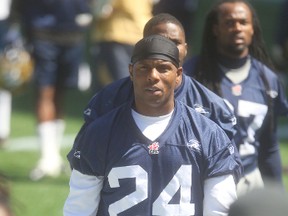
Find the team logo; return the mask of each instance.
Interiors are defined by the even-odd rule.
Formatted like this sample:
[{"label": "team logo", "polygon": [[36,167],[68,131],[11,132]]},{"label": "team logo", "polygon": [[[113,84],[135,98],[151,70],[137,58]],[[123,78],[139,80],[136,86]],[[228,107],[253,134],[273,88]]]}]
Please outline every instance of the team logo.
[{"label": "team logo", "polygon": [[75,151],[73,155],[75,156],[73,157],[77,157],[75,158],[80,159],[80,151]]},{"label": "team logo", "polygon": [[205,114],[209,114],[209,111],[203,107],[203,106],[199,104],[195,104],[194,107],[195,111],[199,112],[197,113]]},{"label": "team logo", "polygon": [[236,85],[235,85],[231,88],[233,95],[238,96],[240,96],[242,93],[242,86],[238,84]]},{"label": "team logo", "polygon": [[236,125],[237,123],[237,119],[234,115],[230,120],[232,124],[232,125]]},{"label": "team logo", "polygon": [[271,90],[267,91],[267,94],[272,98],[276,98],[278,96],[278,92],[274,90]]},{"label": "team logo", "polygon": [[234,151],[234,147],[231,143],[228,147],[228,149],[231,155],[234,154],[235,150]]},{"label": "team logo", "polygon": [[193,150],[200,151],[200,144],[198,140],[192,139],[188,141],[187,145],[189,149]]},{"label": "team logo", "polygon": [[91,115],[91,109],[89,108],[84,111],[84,115],[89,116]]},{"label": "team logo", "polygon": [[148,146],[149,152],[149,154],[159,154],[159,143],[158,142],[154,142]]}]

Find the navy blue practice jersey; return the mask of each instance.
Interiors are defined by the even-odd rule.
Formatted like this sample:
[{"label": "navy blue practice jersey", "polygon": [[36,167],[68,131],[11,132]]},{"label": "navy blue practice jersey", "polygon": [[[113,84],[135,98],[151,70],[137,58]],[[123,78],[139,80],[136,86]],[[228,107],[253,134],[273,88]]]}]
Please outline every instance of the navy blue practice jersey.
[{"label": "navy blue practice jersey", "polygon": [[234,148],[230,140],[220,127],[211,121],[180,102],[176,102],[172,117],[165,131],[156,140],[152,141],[145,137],[137,126],[132,116],[130,103],[124,104],[89,124],[84,133],[79,139],[79,145],[71,151],[70,163],[73,168],[84,174],[96,176],[105,176],[97,215],[102,216],[111,215],[126,216],[177,215],[194,215],[199,216],[203,215],[203,184],[206,179],[223,175],[232,174],[237,182],[241,174],[241,166],[240,159],[234,152]]},{"label": "navy blue practice jersey", "polygon": [[[232,138],[235,133],[235,129],[236,119],[233,113],[227,106],[223,99],[218,96],[198,82],[192,78],[187,76],[183,74],[182,84],[175,90],[175,99],[180,101],[207,117],[218,124],[226,133],[230,139]],[[88,124],[95,119],[119,106],[128,101],[132,101],[134,97],[133,90],[133,84],[129,77],[114,82],[106,87],[94,96],[90,101],[84,112],[84,118],[86,123]]]},{"label": "navy blue practice jersey", "polygon": [[[276,74],[264,65],[255,59],[251,57],[251,66],[248,77],[239,84],[235,84],[228,79],[224,74],[222,75],[221,88],[223,96],[234,108],[234,113],[237,118],[237,132],[234,138],[234,140],[239,150],[244,168],[244,171],[247,173],[255,168],[259,164],[262,175],[277,178],[277,180],[281,181],[281,165],[277,154],[273,156],[273,153],[278,152],[279,148],[277,137],[277,132],[276,128],[277,120],[277,116],[282,115],[288,115],[288,105],[287,98],[279,81]],[[184,65],[186,71],[190,71],[192,77],[198,59],[197,57],[188,60]]]},{"label": "navy blue practice jersey", "polygon": [[[264,145],[260,145],[260,138],[264,140],[271,140],[270,147],[270,152],[279,147],[275,142],[273,146],[271,133],[277,137],[275,128],[271,128],[277,123],[277,115],[288,115],[288,104],[283,91],[276,75],[263,65],[254,59],[252,63],[248,78],[242,82],[236,85],[232,83],[229,79],[224,76],[223,77],[221,86],[224,98],[230,102],[234,108],[235,114],[237,117],[238,129],[234,139],[236,144],[239,146],[239,152],[241,156],[244,168],[248,172],[258,166],[258,154],[262,147],[268,148]],[[275,109],[272,110],[274,118],[271,123],[269,109]],[[269,88],[268,90],[262,76],[263,76],[264,75],[269,84]],[[269,104],[271,100],[271,106]]]}]

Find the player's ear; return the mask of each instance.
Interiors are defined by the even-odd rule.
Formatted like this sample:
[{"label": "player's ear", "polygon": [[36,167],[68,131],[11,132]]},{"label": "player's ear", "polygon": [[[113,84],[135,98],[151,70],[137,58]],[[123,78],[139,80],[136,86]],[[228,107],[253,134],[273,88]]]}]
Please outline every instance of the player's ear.
[{"label": "player's ear", "polygon": [[188,44],[186,42],[185,44],[185,58],[187,56],[188,48]]},{"label": "player's ear", "polygon": [[129,71],[130,79],[133,80],[133,65],[131,64],[129,64]]},{"label": "player's ear", "polygon": [[176,76],[176,84],[178,85],[179,84],[182,77],[183,69],[184,68],[180,67],[177,69]]}]

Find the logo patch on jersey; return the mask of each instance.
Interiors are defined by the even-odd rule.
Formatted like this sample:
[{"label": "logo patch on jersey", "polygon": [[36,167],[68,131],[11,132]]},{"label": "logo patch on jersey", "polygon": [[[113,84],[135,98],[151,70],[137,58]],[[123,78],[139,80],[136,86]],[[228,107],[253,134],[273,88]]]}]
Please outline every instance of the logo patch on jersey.
[{"label": "logo patch on jersey", "polygon": [[89,108],[84,111],[84,115],[89,116],[91,115],[91,109]]},{"label": "logo patch on jersey", "polygon": [[234,154],[234,150],[235,152],[234,147],[231,143],[228,147],[228,149],[231,155]]},{"label": "logo patch on jersey", "polygon": [[231,88],[232,92],[232,94],[236,96],[240,96],[242,93],[242,86],[238,84],[236,85],[235,85]]},{"label": "logo patch on jersey", "polygon": [[202,105],[198,104],[197,104],[193,105],[193,106],[196,112],[203,114],[209,114],[209,110],[208,112],[207,109],[205,109]]},{"label": "logo patch on jersey", "polygon": [[234,115],[230,120],[232,124],[232,125],[236,125],[237,123],[237,119]]},{"label": "logo patch on jersey", "polygon": [[154,142],[148,146],[149,152],[149,154],[159,154],[159,143],[158,142]]},{"label": "logo patch on jersey", "polygon": [[274,90],[271,90],[267,91],[267,94],[272,98],[276,98],[278,96],[278,92]]},{"label": "logo patch on jersey", "polygon": [[75,156],[73,157],[77,157],[75,158],[80,159],[80,151],[75,151],[73,155]]},{"label": "logo patch on jersey", "polygon": [[193,150],[200,151],[200,144],[198,140],[196,140],[192,139],[188,141],[187,145],[189,149]]}]

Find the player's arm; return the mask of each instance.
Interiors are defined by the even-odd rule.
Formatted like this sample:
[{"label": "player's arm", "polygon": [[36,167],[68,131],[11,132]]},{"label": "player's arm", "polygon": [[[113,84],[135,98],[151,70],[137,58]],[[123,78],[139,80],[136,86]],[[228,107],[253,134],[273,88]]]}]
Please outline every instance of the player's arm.
[{"label": "player's arm", "polygon": [[213,132],[210,137],[210,144],[208,148],[203,148],[203,152],[207,155],[207,166],[208,174],[204,182],[204,189],[203,212],[203,216],[219,216],[228,215],[228,211],[230,206],[237,198],[237,192],[236,187],[237,183],[242,176],[242,165],[239,153],[233,144],[229,140],[226,134],[215,124],[216,128],[212,128],[212,123],[211,125]]},{"label": "player's arm", "polygon": [[231,175],[226,175],[207,179],[204,183],[204,191],[203,212],[203,216],[219,216],[228,215],[228,211],[230,206],[237,198],[236,188],[236,184],[234,180],[233,175],[229,174]]},{"label": "player's arm", "polygon": [[64,211],[64,216],[80,216],[78,215],[85,216],[96,215],[98,208],[100,200],[100,193],[103,186],[103,177],[99,177],[87,175],[81,173],[73,168],[70,180],[70,191],[65,203],[63,213]]},{"label": "player's arm", "polygon": [[271,181],[271,180],[283,185],[282,178],[282,168],[280,152],[277,136],[276,132],[271,133],[266,131],[262,136],[260,139],[260,146],[259,150],[258,163],[260,171],[264,181],[265,184],[266,180]]},{"label": "player's arm", "polygon": [[278,139],[277,128],[271,128],[271,125],[277,125],[277,119],[278,115],[285,116],[285,114],[288,118],[288,104],[287,97],[280,81],[278,79],[274,82],[276,83],[274,88],[278,94],[274,101],[274,106],[273,104],[274,111],[274,115],[272,120],[269,116],[265,123],[265,127],[261,134],[258,161],[260,171],[262,176],[265,184],[267,178],[270,182],[271,180],[283,186],[282,175],[282,167],[280,151],[279,143]]}]

